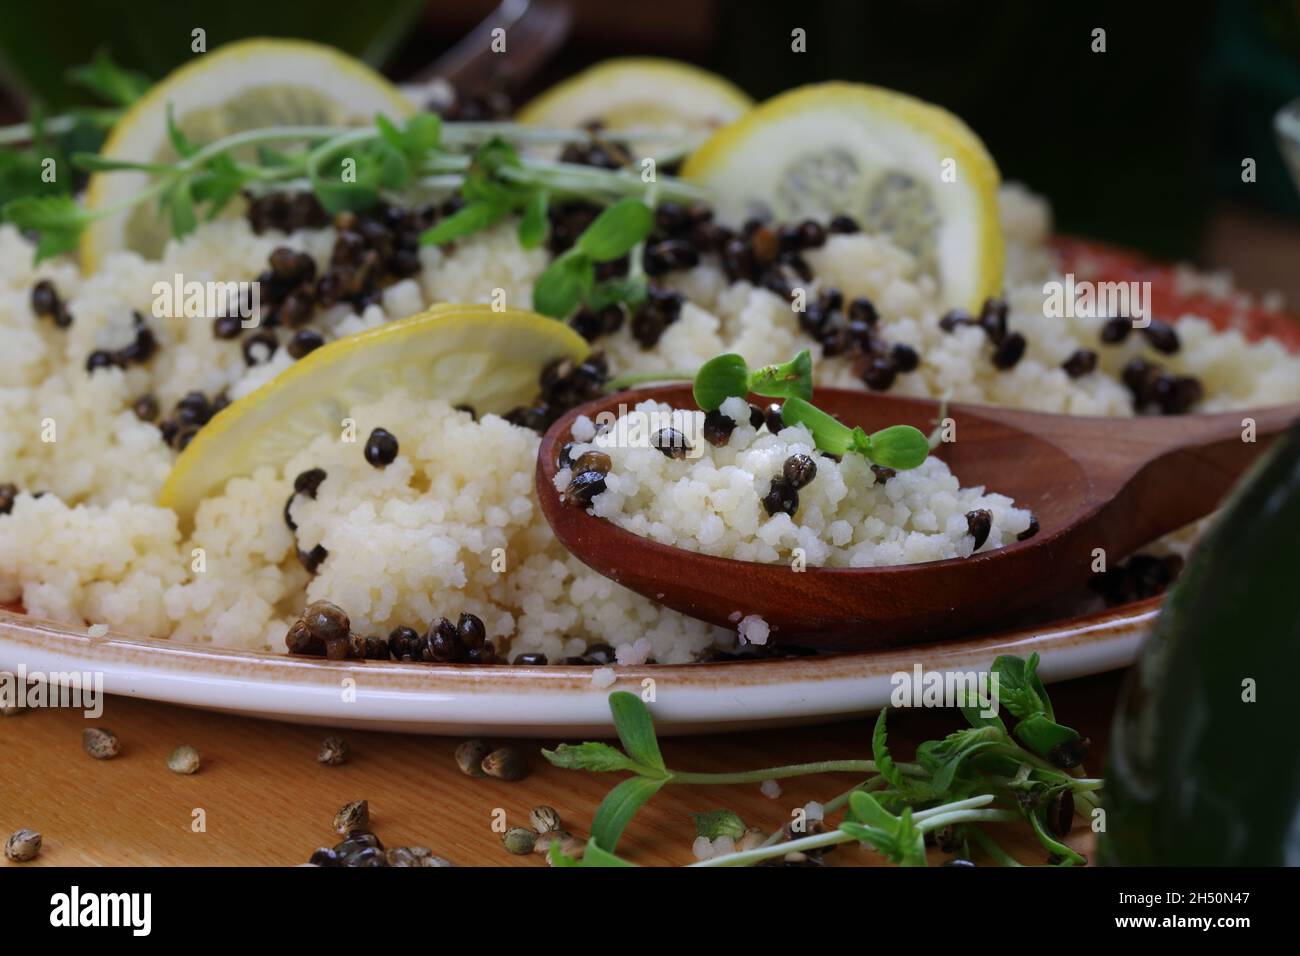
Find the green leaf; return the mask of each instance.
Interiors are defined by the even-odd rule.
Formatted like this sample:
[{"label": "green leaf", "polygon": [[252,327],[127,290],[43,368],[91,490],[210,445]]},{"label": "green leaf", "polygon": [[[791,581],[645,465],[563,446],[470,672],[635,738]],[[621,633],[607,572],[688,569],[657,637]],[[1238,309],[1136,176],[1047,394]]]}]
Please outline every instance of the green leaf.
[{"label": "green leaf", "polygon": [[[635,867],[636,865],[619,857],[611,852],[607,851],[598,845],[594,837],[591,837],[586,845],[583,856],[578,865],[582,867],[595,868],[622,867]],[[553,841],[553,846],[559,841]]]},{"label": "green leaf", "polygon": [[896,425],[878,431],[870,435],[868,456],[879,465],[896,470],[908,470],[916,468],[924,462],[930,451],[928,439],[924,433],[909,425]]},{"label": "green leaf", "polygon": [[892,830],[897,823],[897,818],[884,809],[871,793],[861,790],[856,790],[850,797],[850,811],[854,821],[888,832]]},{"label": "green leaf", "polygon": [[609,696],[609,704],[615,725],[626,754],[642,766],[656,770],[667,777],[667,771],[661,754],[649,709],[639,696],[625,691],[614,691]]},{"label": "green leaf", "polygon": [[899,820],[897,835],[899,853],[898,862],[905,867],[923,867],[927,865],[926,852],[924,842],[924,835],[913,823],[911,806],[903,810]]},{"label": "green leaf", "polygon": [[886,727],[887,709],[881,709],[874,727],[872,740],[873,756],[878,772],[891,784],[895,787],[902,788],[904,784],[902,773],[896,766],[889,751],[887,743],[887,731]]},{"label": "green leaf", "polygon": [[562,769],[579,769],[597,772],[625,771],[640,772],[641,768],[634,761],[621,751],[607,744],[600,742],[586,742],[578,745],[560,744],[553,752],[543,749],[542,753],[551,764]]},{"label": "green leaf", "polygon": [[748,394],[750,375],[748,367],[742,355],[732,353],[718,356],[704,363],[696,373],[693,388],[693,395],[698,406],[705,411],[717,410],[728,397],[744,397]]},{"label": "green leaf", "polygon": [[782,419],[788,425],[803,424],[811,434],[818,448],[836,455],[843,455],[853,448],[853,430],[802,398],[792,397],[787,399],[782,406]]},{"label": "green leaf", "polygon": [[104,99],[122,106],[131,106],[152,86],[152,82],[146,75],[117,66],[106,51],[100,49],[91,63],[71,68],[66,73],[70,81],[97,94]]},{"label": "green leaf", "polygon": [[451,215],[441,220],[421,235],[420,242],[424,245],[442,245],[486,229],[506,216],[510,210],[508,206],[490,202],[475,202],[467,205]]},{"label": "green leaf", "polygon": [[173,235],[179,238],[188,235],[197,228],[198,220],[188,179],[181,177],[163,196],[162,203],[169,213]]},{"label": "green leaf", "polygon": [[1076,741],[1080,735],[1073,729],[1056,723],[1043,714],[1035,714],[1018,722],[1013,730],[1013,735],[1032,751],[1040,756],[1047,757],[1056,747]]},{"label": "green leaf", "polygon": [[794,359],[782,364],[765,366],[754,371],[750,376],[749,391],[769,397],[796,397],[806,401],[811,401],[813,391],[811,355],[806,348],[798,353]]},{"label": "green leaf", "polygon": [[575,244],[575,248],[594,262],[604,262],[619,259],[630,251],[649,234],[654,222],[654,212],[638,199],[626,198],[606,207],[579,237]]},{"label": "green leaf", "polygon": [[21,230],[37,232],[39,236],[36,252],[36,262],[75,249],[81,233],[89,219],[66,192],[42,196],[25,196],[8,202],[0,215]]},{"label": "green leaf", "polygon": [[557,319],[566,318],[578,307],[587,291],[594,286],[594,266],[589,258],[571,249],[559,257],[538,277],[533,289],[533,307],[535,311]]},{"label": "green leaf", "polygon": [[601,848],[611,851],[615,849],[623,831],[639,809],[646,802],[667,782],[667,778],[656,779],[642,776],[637,776],[623,780],[606,796],[596,811],[591,828],[591,837]]},{"label": "green leaf", "polygon": [[519,226],[518,236],[521,246],[526,249],[534,249],[541,245],[545,238],[548,221],[547,213],[549,198],[548,193],[541,188],[532,191],[525,206]]},{"label": "green leaf", "polygon": [[899,850],[897,841],[892,832],[894,824],[892,822],[890,831],[866,825],[852,821],[843,821],[837,829],[848,834],[858,841],[868,844],[892,859],[898,855]]},{"label": "green leaf", "polygon": [[648,291],[644,281],[631,277],[616,277],[597,284],[593,288],[585,297],[585,304],[593,310],[599,310],[618,303],[626,303],[633,308],[641,304],[648,297]]},{"label": "green leaf", "polygon": [[746,827],[743,821],[734,811],[727,809],[721,809],[709,812],[692,814],[697,836],[701,836],[711,840],[724,836],[730,837],[734,840],[743,836],[746,831]]},{"label": "green leaf", "polygon": [[173,105],[169,101],[166,107],[166,126],[167,134],[173,148],[179,156],[184,158],[192,155],[198,150],[189,140],[179,128],[175,121]]},{"label": "green leaf", "polygon": [[[1047,705],[1036,689],[1042,686],[1024,659],[1014,655],[1001,655],[995,659],[991,668],[991,674],[996,674],[998,679],[997,692],[999,704],[1019,719],[1025,719],[1039,713],[1046,713]],[[1035,654],[1033,658],[1034,669],[1038,665]]]}]

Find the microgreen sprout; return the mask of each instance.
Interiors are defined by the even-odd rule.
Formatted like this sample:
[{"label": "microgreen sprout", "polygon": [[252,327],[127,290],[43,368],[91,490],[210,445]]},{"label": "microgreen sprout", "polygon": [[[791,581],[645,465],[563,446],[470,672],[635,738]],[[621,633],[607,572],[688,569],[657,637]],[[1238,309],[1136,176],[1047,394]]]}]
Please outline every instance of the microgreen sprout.
[{"label": "microgreen sprout", "polygon": [[705,411],[716,410],[728,397],[744,397],[751,393],[769,397],[810,399],[812,394],[812,365],[810,353],[805,348],[789,361],[750,370],[743,357],[737,354],[723,354],[703,364],[694,377],[693,393],[697,404]]},{"label": "microgreen sprout", "polygon": [[[984,718],[974,704],[960,708],[972,726],[918,746],[915,762],[897,761],[891,752],[886,728],[887,710],[879,713],[872,738],[872,759],[825,761],[733,773],[678,772],[667,768],[660,751],[648,706],[635,694],[614,691],[608,699],[623,749],[599,742],[560,746],[543,754],[555,766],[567,769],[633,774],[613,788],[596,811],[586,852],[581,861],[567,857],[552,843],[552,863],[562,866],[631,866],[615,854],[618,841],[638,810],[665,786],[751,783],[811,774],[850,773],[865,779],[823,805],[827,818],[843,810],[843,820],[824,832],[786,839],[777,834],[760,847],[709,858],[692,866],[744,866],[841,843],[862,842],[901,866],[926,866],[925,834],[944,828],[959,853],[969,858],[977,848],[997,864],[1017,865],[987,830],[985,825],[1024,822],[1057,865],[1079,865],[1087,860],[1061,841],[1052,808],[1093,810],[1103,781],[1084,777],[1055,758],[1044,759],[1037,751],[1059,732],[1029,744],[1018,732],[1008,732],[1000,717]],[[1004,655],[995,660],[990,671],[998,676],[999,704],[1021,721],[1042,717],[1080,742],[1078,733],[1056,724],[1049,697],[1036,673],[1037,654],[1026,659]],[[742,835],[746,827],[735,812],[724,809],[694,815],[697,834],[711,838]]]},{"label": "microgreen sprout", "polygon": [[638,199],[627,198],[610,205],[599,214],[577,239],[574,246],[556,258],[536,281],[533,296],[534,308],[543,314],[558,318],[568,317],[584,300],[598,308],[620,300],[639,302],[645,295],[643,282],[613,281],[597,286],[595,279],[595,264],[619,260],[640,244],[650,232],[654,224],[654,211]]}]

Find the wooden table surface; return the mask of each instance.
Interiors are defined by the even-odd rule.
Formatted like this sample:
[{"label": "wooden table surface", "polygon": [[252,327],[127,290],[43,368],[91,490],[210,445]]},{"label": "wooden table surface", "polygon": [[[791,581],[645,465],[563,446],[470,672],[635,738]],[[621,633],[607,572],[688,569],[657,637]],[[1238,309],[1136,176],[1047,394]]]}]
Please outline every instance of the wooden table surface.
[{"label": "wooden table surface", "polygon": [[[510,825],[526,825],[529,808],[542,802],[556,807],[571,832],[584,838],[595,807],[622,775],[555,770],[536,751],[557,741],[501,740],[525,748],[532,757],[530,776],[514,783],[463,776],[454,763],[455,738],[344,731],[352,756],[342,767],[321,766],[315,756],[328,730],[211,713],[135,699],[108,697],[99,724],[118,734],[123,753],[109,761],[95,761],[82,750],[81,731],[91,724],[76,710],[35,710],[0,719],[0,838],[21,827],[35,828],[45,837],[38,863],[50,865],[291,865],[304,862],[316,847],[337,842],[330,825],[337,808],[354,799],[369,800],[373,829],[387,846],[422,844],[459,865],[546,865],[541,856],[510,857],[492,827],[494,810],[504,809]],[[852,776],[824,775],[783,780],[780,799],[768,799],[753,785],[665,788],[642,810],[624,835],[619,853],[643,865],[680,865],[693,861],[691,813],[729,807],[748,823],[772,832],[808,801],[828,799],[853,785]],[[819,727],[664,740],[663,749],[668,766],[689,771],[739,771],[819,759],[870,758],[871,721],[857,720]],[[1088,770],[1100,774],[1108,730],[1121,675],[1111,674],[1051,686],[1057,714],[1094,742]],[[944,710],[891,713],[890,738],[895,755],[909,760],[917,743],[962,727],[959,715]],[[999,840],[1024,863],[1043,863],[1045,854],[1021,825],[1004,825]],[[191,744],[202,754],[202,769],[191,777],[167,770],[166,757],[178,744]],[[881,862],[880,856],[849,844],[828,855],[827,863],[869,865]],[[1078,817],[1069,843],[1089,855],[1092,835]],[[206,832],[195,832],[193,822],[201,809]]]}]

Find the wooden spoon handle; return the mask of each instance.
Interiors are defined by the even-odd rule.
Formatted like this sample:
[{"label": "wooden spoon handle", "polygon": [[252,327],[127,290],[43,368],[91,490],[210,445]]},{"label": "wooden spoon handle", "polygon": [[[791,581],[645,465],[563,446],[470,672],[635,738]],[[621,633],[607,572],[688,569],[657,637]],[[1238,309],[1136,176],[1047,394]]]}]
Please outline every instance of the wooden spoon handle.
[{"label": "wooden spoon handle", "polygon": [[1109,546],[1125,552],[1184,526],[1211,512],[1242,474],[1281,432],[1300,419],[1300,403],[1204,415],[1165,416],[1128,419],[1071,417],[998,410],[991,416],[1030,432],[1068,452],[1083,467],[1089,486],[1085,495],[1085,507],[1111,512]]}]

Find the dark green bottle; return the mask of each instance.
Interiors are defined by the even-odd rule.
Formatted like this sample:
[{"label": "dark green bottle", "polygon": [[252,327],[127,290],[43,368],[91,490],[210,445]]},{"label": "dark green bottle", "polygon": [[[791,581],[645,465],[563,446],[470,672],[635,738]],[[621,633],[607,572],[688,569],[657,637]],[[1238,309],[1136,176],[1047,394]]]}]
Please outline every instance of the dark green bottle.
[{"label": "dark green bottle", "polygon": [[1296,719],[1300,676],[1300,423],[1288,431],[1242,481],[1177,581],[1123,690],[1113,726],[1105,794],[1106,824],[1098,842],[1101,863],[1133,865],[1300,865],[1300,720]]}]

